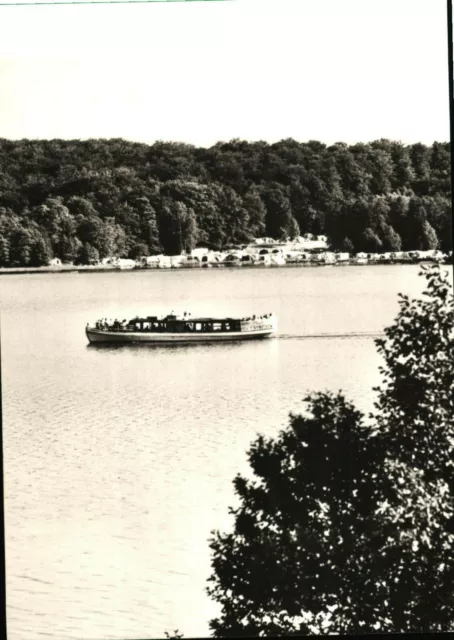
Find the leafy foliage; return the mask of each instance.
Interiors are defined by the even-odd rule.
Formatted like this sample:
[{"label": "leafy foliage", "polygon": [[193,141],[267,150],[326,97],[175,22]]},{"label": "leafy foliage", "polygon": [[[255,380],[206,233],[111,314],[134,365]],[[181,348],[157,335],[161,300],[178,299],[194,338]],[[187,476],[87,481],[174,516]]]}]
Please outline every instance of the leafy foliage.
[{"label": "leafy foliage", "polygon": [[453,461],[454,433],[454,315],[451,285],[437,266],[422,271],[428,283],[422,299],[411,300],[402,295],[398,317],[377,345],[385,363],[374,414],[367,419],[340,394],[318,393],[307,397],[306,413],[290,416],[290,425],[275,438],[258,437],[248,452],[252,480],[238,475],[233,482],[240,506],[230,510],[235,519],[232,533],[213,532],[211,542],[213,571],[208,592],[221,606],[221,614],[209,624],[215,637],[290,635],[313,633],[431,632],[454,630],[454,484]]},{"label": "leafy foliage", "polygon": [[[101,256],[128,256],[134,247],[146,246],[149,254],[171,254],[190,249],[201,243],[220,250],[265,235],[284,239],[307,233],[328,235],[335,250],[350,245],[353,251],[375,251],[440,248],[446,251],[452,249],[452,226],[450,172],[450,147],[448,143],[435,143],[430,147],[418,143],[410,146],[387,140],[349,146],[340,142],[328,147],[317,141],[302,143],[289,139],[272,144],[234,140],[205,149],[184,144],[157,142],[150,146],[117,139],[78,141],[10,141],[3,139],[0,143],[0,218],[13,221],[12,226],[0,223],[0,261],[3,266],[30,265],[32,241],[47,247],[35,252],[34,261],[47,261],[48,254],[69,262],[89,255],[81,247],[87,243]],[[21,249],[15,250],[14,228],[19,225],[24,231]],[[27,232],[35,222],[31,237]]]},{"label": "leafy foliage", "polygon": [[422,269],[428,283],[422,299],[411,300],[408,296],[400,295],[400,312],[396,323],[385,330],[385,338],[377,340],[378,349],[386,364],[381,370],[384,382],[378,392],[375,418],[387,450],[393,458],[422,470],[430,479],[439,478],[450,483],[454,492],[454,304],[451,285],[446,277],[442,277],[439,269],[435,266]]}]

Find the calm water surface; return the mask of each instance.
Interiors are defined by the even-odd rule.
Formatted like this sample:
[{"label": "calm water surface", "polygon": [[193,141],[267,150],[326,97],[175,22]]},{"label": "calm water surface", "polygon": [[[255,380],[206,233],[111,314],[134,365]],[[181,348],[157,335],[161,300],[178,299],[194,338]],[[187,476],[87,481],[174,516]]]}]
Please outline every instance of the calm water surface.
[{"label": "calm water surface", "polygon": [[[208,620],[218,612],[204,592],[211,565],[207,540],[212,529],[229,527],[228,506],[235,504],[231,482],[236,473],[247,470],[245,451],[258,432],[273,435],[286,424],[289,411],[297,411],[307,390],[342,389],[366,412],[373,404],[372,386],[379,382],[377,353],[372,338],[396,317],[398,291],[416,295],[423,285],[415,266],[364,267],[257,270],[221,270],[12,276],[0,277],[4,419],[4,466],[8,620],[9,640],[33,640],[41,637],[91,639],[163,637],[166,630],[180,629],[186,637],[209,635]],[[88,347],[84,332],[85,323],[103,316],[124,318],[143,313],[166,313],[172,310],[197,314],[249,315],[273,311],[278,314],[280,337],[266,341],[179,347]]]}]

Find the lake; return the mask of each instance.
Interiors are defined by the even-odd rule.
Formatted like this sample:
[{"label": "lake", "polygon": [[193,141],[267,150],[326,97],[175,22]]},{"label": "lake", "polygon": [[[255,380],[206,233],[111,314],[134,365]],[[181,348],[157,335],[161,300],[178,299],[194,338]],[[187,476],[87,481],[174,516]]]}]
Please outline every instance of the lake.
[{"label": "lake", "polygon": [[[372,409],[372,387],[379,382],[379,359],[373,340],[397,315],[397,293],[418,294],[423,283],[416,266],[383,266],[250,270],[187,270],[84,274],[14,275],[0,277],[7,594],[9,640],[30,640],[40,638],[112,639],[164,637],[164,632],[178,628],[187,637],[209,635],[208,621],[218,610],[204,592],[211,565],[207,540],[212,529],[229,527],[228,505],[235,505],[232,481],[237,472],[247,472],[246,449],[259,432],[272,436],[288,423],[288,413],[302,408],[302,399],[309,390],[343,390],[364,412]],[[84,333],[85,324],[102,317],[123,317],[172,311],[199,314],[249,315],[276,312],[279,320],[279,336],[269,340],[239,343],[164,347],[89,347]]]}]

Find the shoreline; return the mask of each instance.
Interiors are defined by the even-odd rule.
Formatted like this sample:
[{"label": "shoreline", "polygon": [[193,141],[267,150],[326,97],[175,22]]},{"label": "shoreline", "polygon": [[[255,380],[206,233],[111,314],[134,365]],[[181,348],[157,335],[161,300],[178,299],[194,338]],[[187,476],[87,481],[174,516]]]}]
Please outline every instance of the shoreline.
[{"label": "shoreline", "polygon": [[[195,270],[199,271],[206,268],[201,266],[193,267],[176,267],[145,268],[141,267],[131,268],[122,268],[113,266],[87,265],[82,266],[64,265],[59,266],[37,267],[22,267],[0,268],[0,276],[5,275],[53,274],[78,273],[115,273],[148,272],[190,271]],[[436,261],[426,261],[422,260],[417,262],[401,261],[383,262],[355,263],[349,262],[337,263],[312,263],[276,265],[232,265],[209,267],[210,270],[237,270],[241,269],[254,270],[260,269],[261,270],[295,268],[314,268],[333,267],[337,268],[356,267],[393,266],[411,265],[418,266],[424,264],[434,264]],[[448,265],[453,264],[448,262],[439,263]]]}]

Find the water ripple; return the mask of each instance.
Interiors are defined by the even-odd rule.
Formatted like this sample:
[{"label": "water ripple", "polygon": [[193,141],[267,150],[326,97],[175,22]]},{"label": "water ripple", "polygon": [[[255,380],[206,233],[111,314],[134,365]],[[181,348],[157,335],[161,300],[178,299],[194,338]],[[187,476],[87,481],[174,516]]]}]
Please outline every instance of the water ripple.
[{"label": "water ripple", "polygon": [[[273,435],[287,423],[289,411],[297,412],[307,391],[342,388],[364,411],[370,408],[373,399],[369,389],[378,382],[378,357],[373,341],[397,312],[397,291],[418,288],[417,276],[404,268],[342,270],[285,270],[256,275],[251,272],[215,273],[193,274],[104,274],[40,276],[39,285],[25,276],[1,279],[5,516],[9,640],[35,640],[44,634],[56,640],[161,637],[166,629],[181,628],[187,637],[209,635],[207,622],[218,610],[204,592],[211,565],[207,540],[212,529],[230,527],[227,505],[235,504],[232,481],[237,472],[248,473],[246,450],[258,432]],[[267,341],[191,346],[175,349],[133,347],[87,348],[84,323],[103,315],[113,316],[148,312],[151,299],[158,314],[177,306],[201,314],[212,312],[240,315],[275,311],[279,317],[280,337]]]}]

